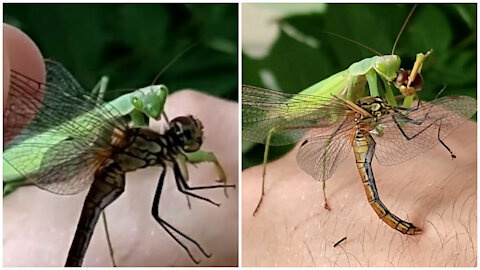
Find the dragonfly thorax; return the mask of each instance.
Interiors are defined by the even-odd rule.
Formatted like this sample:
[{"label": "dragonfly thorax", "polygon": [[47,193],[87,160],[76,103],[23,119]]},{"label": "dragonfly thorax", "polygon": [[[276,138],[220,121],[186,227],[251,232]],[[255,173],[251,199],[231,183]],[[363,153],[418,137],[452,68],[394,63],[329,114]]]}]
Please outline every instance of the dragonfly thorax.
[{"label": "dragonfly thorax", "polygon": [[177,156],[181,155],[185,152],[193,152],[199,150],[202,143],[203,131],[203,127],[200,121],[190,116],[186,117],[177,117],[171,121],[169,127],[164,134],[161,134],[149,129],[143,128],[134,128],[130,129],[126,132],[121,144],[117,143],[117,146],[113,153],[112,158],[119,166],[121,171],[126,172],[132,171],[150,166],[161,165],[165,165],[176,160]]},{"label": "dragonfly thorax", "polygon": [[357,131],[360,130],[366,131],[368,132],[374,130],[377,126],[381,118],[388,114],[392,112],[392,107],[388,105],[384,99],[379,97],[374,97],[370,96],[368,97],[364,97],[357,101],[357,105],[362,109],[356,112],[354,118],[355,126]]},{"label": "dragonfly thorax", "polygon": [[160,134],[152,130],[144,128],[135,128],[127,130],[124,143],[113,152],[112,158],[114,162],[118,164],[121,171],[126,172],[133,171],[138,169],[161,164],[174,160],[181,150],[166,134]]},{"label": "dragonfly thorax", "polygon": [[356,104],[371,115],[363,115],[363,119],[371,117],[375,118],[375,120],[379,120],[383,115],[387,114],[392,110],[391,106],[387,104],[386,100],[382,98],[369,96],[370,97],[365,97],[360,99]]}]

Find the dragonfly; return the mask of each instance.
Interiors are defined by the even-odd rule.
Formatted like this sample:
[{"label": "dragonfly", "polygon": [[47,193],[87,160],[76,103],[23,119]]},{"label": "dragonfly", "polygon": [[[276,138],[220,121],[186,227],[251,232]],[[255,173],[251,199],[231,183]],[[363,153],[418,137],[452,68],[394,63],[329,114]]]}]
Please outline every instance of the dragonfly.
[{"label": "dragonfly", "polygon": [[390,227],[404,234],[415,235],[422,233],[420,228],[398,217],[385,206],[380,199],[372,168],[373,155],[381,165],[394,165],[415,157],[439,143],[447,149],[452,158],[456,157],[443,141],[452,131],[471,117],[476,111],[476,99],[465,96],[446,96],[427,102],[418,101],[417,106],[407,107],[390,105],[385,98],[370,96],[360,98],[355,102],[335,96],[329,99],[313,95],[301,94],[290,94],[246,85],[242,86],[242,136],[244,140],[264,144],[272,130],[276,131],[270,139],[271,145],[284,145],[300,141],[300,147],[297,154],[297,164],[316,180],[324,182],[329,179],[347,155],[349,149],[353,149],[358,169],[368,201],[378,217]]},{"label": "dragonfly", "polygon": [[[153,202],[151,212],[154,219],[186,252],[193,262],[199,263],[190,250],[178,237],[181,237],[197,247],[204,256],[211,257],[199,243],[174,227],[159,216],[160,197],[167,169],[172,167],[178,190],[185,195],[202,200],[218,206],[220,204],[192,192],[196,190],[220,188],[234,188],[236,185],[227,185],[224,172],[213,153],[201,150],[203,139],[203,126],[200,120],[192,116],[181,116],[168,121],[168,126],[164,132],[160,133],[144,127],[132,127],[125,120],[121,111],[111,103],[104,103],[83,89],[69,72],[59,63],[46,59],[47,78],[45,82],[40,82],[12,70],[10,97],[4,116],[4,160],[26,178],[29,182],[49,192],[62,195],[75,194],[89,188],[65,265],[66,266],[81,266],[97,221],[102,211],[124,192],[126,173],[151,166],[159,166],[161,171]],[[200,162],[211,162],[215,164],[221,184],[192,187],[188,184],[187,163],[195,164]],[[38,90],[44,93],[43,99],[38,97]]]}]

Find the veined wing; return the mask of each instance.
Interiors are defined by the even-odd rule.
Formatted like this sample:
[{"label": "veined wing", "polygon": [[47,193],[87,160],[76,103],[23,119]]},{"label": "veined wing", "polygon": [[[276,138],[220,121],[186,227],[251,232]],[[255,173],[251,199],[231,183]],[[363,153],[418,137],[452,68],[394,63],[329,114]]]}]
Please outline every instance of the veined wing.
[{"label": "veined wing", "polygon": [[318,181],[324,181],[329,179],[338,166],[345,158],[348,151],[351,147],[349,136],[353,130],[352,123],[347,120],[343,120],[338,126],[329,128],[329,133],[325,134],[325,130],[321,130],[321,134],[318,134],[319,130],[313,129],[309,130],[302,140],[302,142],[297,154],[297,162],[302,169]]},{"label": "veined wing", "polygon": [[[106,103],[100,103],[80,86],[76,80],[58,63],[51,61],[46,61],[47,77],[46,83],[36,81],[16,72],[12,71],[11,85],[9,93],[9,103],[4,116],[4,160],[32,183],[53,193],[66,194],[76,193],[88,187],[92,183],[94,170],[108,158],[111,148],[110,143],[113,136],[122,134],[127,128],[116,109]],[[45,93],[43,99],[39,99],[37,92],[39,88]],[[36,116],[30,121],[32,115]]]},{"label": "veined wing", "polygon": [[384,130],[383,136],[372,134],[376,144],[375,156],[381,165],[391,165],[403,162],[419,154],[424,152],[439,143],[438,138],[443,139],[472,116],[476,111],[477,106],[475,98],[464,96],[448,96],[428,102],[422,102],[418,108],[414,107],[408,110],[403,111],[408,113],[402,118],[402,110],[397,110],[397,113],[388,116],[380,122]]},{"label": "veined wing", "polygon": [[343,102],[335,98],[327,99],[312,95],[294,94],[289,94],[271,90],[244,85],[242,88],[242,138],[247,141],[264,143],[270,131],[275,130],[271,140],[271,145],[283,145],[297,142],[307,130],[313,127],[317,128],[328,127],[334,124],[348,114],[347,110]]}]

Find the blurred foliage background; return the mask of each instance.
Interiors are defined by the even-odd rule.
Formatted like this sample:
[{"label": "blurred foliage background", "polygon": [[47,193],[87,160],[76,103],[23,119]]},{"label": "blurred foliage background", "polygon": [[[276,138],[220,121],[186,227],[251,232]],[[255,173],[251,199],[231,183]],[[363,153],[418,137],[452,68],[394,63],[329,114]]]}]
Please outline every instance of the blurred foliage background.
[{"label": "blurred foliage background", "polygon": [[[45,58],[50,58],[62,63],[78,80],[85,89],[92,89],[102,75],[108,76],[110,80],[108,89],[132,89],[150,85],[155,77],[164,67],[184,50],[194,44],[197,45],[182,56],[162,74],[157,83],[166,84],[171,92],[185,88],[191,88],[220,97],[236,101],[238,96],[238,40],[238,4],[4,4],[4,22],[18,27],[34,40]],[[124,93],[117,91],[107,91],[106,99],[110,100]]]},{"label": "blurred foliage background", "polygon": [[[323,11],[308,12],[302,11],[301,4],[295,4],[295,8],[280,8],[298,11],[298,14],[289,14],[271,23],[278,23],[280,33],[266,55],[260,58],[242,54],[243,84],[269,88],[274,86],[285,92],[297,93],[311,85],[347,68],[353,63],[375,54],[360,46],[325,33],[326,31],[341,35],[364,44],[384,54],[390,54],[395,40],[413,5],[409,4],[327,4]],[[476,4],[419,4],[400,38],[395,53],[401,57],[404,69],[411,69],[417,53],[433,49],[433,54],[429,56],[422,69],[425,82],[424,89],[421,93],[421,99],[432,100],[443,87],[447,86],[442,95],[464,95],[476,97],[477,54],[476,35]],[[243,142],[243,169],[261,163],[263,159],[264,145]],[[270,148],[270,159],[275,159],[292,149],[293,145]],[[274,4],[262,5],[262,8],[279,8]],[[244,26],[243,35],[250,30]]]}]

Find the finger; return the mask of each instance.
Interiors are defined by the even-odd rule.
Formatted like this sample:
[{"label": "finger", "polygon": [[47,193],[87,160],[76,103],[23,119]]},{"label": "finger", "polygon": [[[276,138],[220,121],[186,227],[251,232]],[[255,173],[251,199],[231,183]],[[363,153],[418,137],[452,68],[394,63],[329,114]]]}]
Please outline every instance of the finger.
[{"label": "finger", "polygon": [[[4,143],[9,141],[17,135],[21,128],[29,123],[35,116],[36,112],[31,109],[40,107],[40,105],[27,107],[21,99],[22,94],[18,92],[10,92],[10,84],[12,81],[12,71],[14,71],[39,82],[45,82],[45,68],[42,55],[37,47],[34,43],[28,36],[18,29],[5,23],[3,26],[4,32],[4,86],[4,101],[3,105],[4,115]],[[38,98],[34,100],[38,103],[41,103],[43,98],[43,92],[38,84],[34,84],[36,88],[32,88]],[[15,125],[16,129],[10,129],[11,125]],[[20,79],[16,76],[16,82]],[[29,110],[29,113],[24,113]]]},{"label": "finger", "polygon": [[3,24],[4,36],[4,82],[4,109],[7,102],[10,83],[10,71],[14,70],[33,79],[40,81],[45,81],[45,68],[42,55],[40,51],[33,41],[24,33],[20,30],[7,24]]}]

